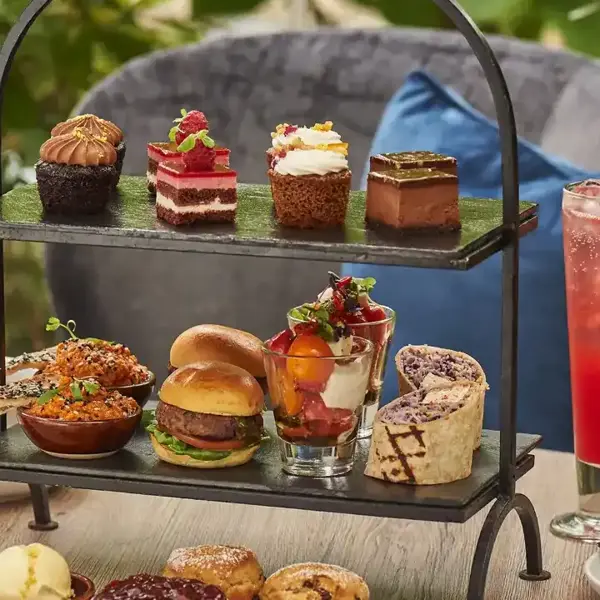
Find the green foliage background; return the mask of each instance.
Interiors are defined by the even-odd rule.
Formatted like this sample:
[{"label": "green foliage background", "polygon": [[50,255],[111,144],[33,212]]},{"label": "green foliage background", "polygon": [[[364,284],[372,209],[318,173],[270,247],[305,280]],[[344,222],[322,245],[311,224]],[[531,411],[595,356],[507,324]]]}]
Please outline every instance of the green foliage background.
[{"label": "green foliage background", "polygon": [[[145,14],[166,0],[55,0],[33,26],[17,55],[4,97],[2,143],[3,193],[31,177],[30,167],[37,161],[39,148],[53,125],[67,117],[84,92],[131,58],[158,49],[189,43],[200,39],[206,30],[235,15],[243,14],[259,7],[266,0],[191,0],[192,19],[180,20],[169,18],[149,23]],[[536,40],[548,29],[558,32],[568,47],[595,56],[600,56],[600,3],[592,3],[579,10],[586,0],[462,0],[462,5],[485,31]],[[47,341],[43,326],[49,314],[48,295],[43,276],[42,249],[38,244],[6,243],[6,296],[8,321],[7,338],[9,353],[17,353],[27,349],[43,347]],[[355,2],[379,11],[391,24],[449,29],[451,25],[431,0],[359,0]],[[0,42],[4,38],[29,0],[0,0]],[[310,0],[310,6],[320,24],[331,24],[318,1]]]}]

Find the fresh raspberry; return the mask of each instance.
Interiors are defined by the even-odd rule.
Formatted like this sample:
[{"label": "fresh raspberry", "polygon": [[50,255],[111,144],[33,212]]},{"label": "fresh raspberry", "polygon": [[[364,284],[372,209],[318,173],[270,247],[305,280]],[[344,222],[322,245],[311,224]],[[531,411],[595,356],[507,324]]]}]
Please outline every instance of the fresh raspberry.
[{"label": "fresh raspberry", "polygon": [[187,152],[183,153],[183,161],[185,166],[188,171],[210,171],[214,170],[216,155],[214,148],[210,148],[199,142],[197,142],[194,148]]},{"label": "fresh raspberry", "polygon": [[298,127],[293,125],[287,125],[284,130],[284,135],[286,136],[290,135],[298,130]]},{"label": "fresh raspberry", "polygon": [[175,125],[171,130],[169,136],[170,140],[174,142],[178,145],[182,144],[185,139],[190,135],[204,130],[208,131],[209,125],[204,113],[195,110],[188,112],[184,109],[181,110],[182,117],[174,120]]},{"label": "fresh raspberry", "polygon": [[214,170],[216,158],[215,143],[213,139],[209,137],[206,130],[199,131],[201,132],[191,134],[177,147],[177,151],[182,153],[183,162],[187,170],[194,171],[210,171]]}]

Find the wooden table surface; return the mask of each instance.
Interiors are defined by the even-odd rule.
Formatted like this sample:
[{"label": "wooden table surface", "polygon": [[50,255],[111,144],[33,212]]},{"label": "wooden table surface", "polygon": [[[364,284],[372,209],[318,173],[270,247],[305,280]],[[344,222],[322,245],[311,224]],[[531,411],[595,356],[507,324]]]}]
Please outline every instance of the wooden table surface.
[{"label": "wooden table surface", "polygon": [[[374,600],[464,600],[471,561],[485,510],[464,525],[428,523],[174,499],[80,490],[58,490],[51,497],[52,516],[60,522],[59,530],[47,533],[32,532],[26,527],[32,511],[27,503],[0,504],[0,547],[37,541],[54,547],[66,557],[74,571],[88,575],[99,587],[112,579],[138,572],[159,572],[174,547],[211,543],[241,544],[256,550],[267,574],[289,563],[312,560],[339,564],[366,576]],[[575,508],[577,500],[573,455],[537,450],[537,466],[519,482],[519,489],[532,499],[540,517],[545,565],[552,573],[551,581],[536,583],[522,582],[516,574],[524,567],[524,550],[519,521],[514,513],[509,517],[500,533],[491,563],[486,600],[590,600],[596,596],[583,576],[583,563],[594,551],[593,547],[566,542],[554,538],[547,530],[553,514]]]}]

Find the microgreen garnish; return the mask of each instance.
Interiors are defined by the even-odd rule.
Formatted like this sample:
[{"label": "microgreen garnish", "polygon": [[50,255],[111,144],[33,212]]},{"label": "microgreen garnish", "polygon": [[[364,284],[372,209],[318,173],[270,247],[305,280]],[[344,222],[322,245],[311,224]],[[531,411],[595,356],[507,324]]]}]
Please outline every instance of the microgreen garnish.
[{"label": "microgreen garnish", "polygon": [[49,390],[48,390],[38,397],[37,402],[40,405],[44,405],[48,403],[49,401],[60,393],[60,390],[57,388]]},{"label": "microgreen garnish", "polygon": [[[65,324],[61,323],[61,321],[56,317],[50,317],[46,325],[46,331],[56,331],[60,328],[64,329],[68,332],[71,339],[73,340],[77,340],[81,339],[75,335],[76,326],[76,322],[74,320],[70,320]],[[114,346],[117,342],[103,340],[98,338],[92,337],[88,337],[83,340],[95,343],[106,343]]]},{"label": "microgreen garnish", "polygon": [[68,332],[71,339],[78,339],[76,335],[75,336],[76,322],[73,320],[69,320],[65,325],[56,317],[50,317],[46,325],[46,331],[56,331],[60,328],[64,329]]},{"label": "microgreen garnish", "polygon": [[70,390],[73,397],[76,400],[82,401],[83,399],[83,395],[81,389],[81,388],[78,382],[74,382],[70,384]]},{"label": "microgreen garnish", "polygon": [[89,395],[92,396],[97,393],[101,386],[96,381],[90,380],[82,380],[74,379],[71,383],[60,388],[58,387],[47,391],[37,398],[37,403],[40,405],[44,405],[68,388],[73,396],[74,401],[85,401],[83,390]]},{"label": "microgreen garnish", "polygon": [[89,395],[93,395],[97,393],[100,388],[100,385],[96,382],[87,380],[83,380],[82,384],[85,390]]},{"label": "microgreen garnish", "polygon": [[195,148],[197,140],[202,142],[203,145],[209,148],[213,148],[215,146],[215,142],[208,134],[207,130],[202,130],[199,132],[191,134],[185,138],[181,144],[177,148],[177,152],[188,152]]},{"label": "microgreen garnish", "polygon": [[329,286],[332,290],[327,294],[321,294],[317,302],[304,304],[291,310],[290,317],[303,323],[310,323],[316,325],[316,333],[327,342],[336,342],[341,338],[350,335],[343,314],[352,314],[360,310],[362,304],[370,302],[368,296],[376,282],[374,278],[356,278],[346,277],[342,278],[333,272],[329,272]]}]

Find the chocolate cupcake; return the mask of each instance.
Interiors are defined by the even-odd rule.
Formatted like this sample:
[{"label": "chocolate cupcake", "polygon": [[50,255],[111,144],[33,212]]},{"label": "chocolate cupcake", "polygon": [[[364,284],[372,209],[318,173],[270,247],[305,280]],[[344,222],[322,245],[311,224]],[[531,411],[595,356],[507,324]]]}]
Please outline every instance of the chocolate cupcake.
[{"label": "chocolate cupcake", "polygon": [[[275,133],[274,141],[278,142],[269,152],[273,157],[268,173],[271,185],[276,220],[281,225],[298,228],[330,228],[344,225],[351,183],[351,173],[348,167],[347,154],[347,144],[341,142],[340,135],[333,131],[331,121],[310,128],[285,125],[279,126]],[[283,127],[284,131],[278,131]]]},{"label": "chocolate cupcake", "polygon": [[104,137],[99,138],[80,128],[75,128],[72,132],[52,137],[43,144],[40,150],[40,160],[35,166],[40,198],[45,209],[48,213],[71,214],[88,214],[101,212],[111,197],[118,178],[116,166],[117,154],[115,147]]},{"label": "chocolate cupcake", "polygon": [[126,145],[124,139],[124,135],[121,129],[113,123],[91,114],[84,114],[72,118],[64,122],[58,124],[52,129],[51,136],[54,137],[66,134],[71,133],[76,129],[82,129],[97,138],[105,138],[115,147],[117,154],[117,159],[115,165],[117,172],[117,184],[122,171],[123,163],[126,151]]}]

